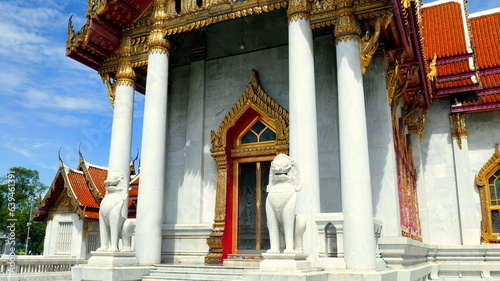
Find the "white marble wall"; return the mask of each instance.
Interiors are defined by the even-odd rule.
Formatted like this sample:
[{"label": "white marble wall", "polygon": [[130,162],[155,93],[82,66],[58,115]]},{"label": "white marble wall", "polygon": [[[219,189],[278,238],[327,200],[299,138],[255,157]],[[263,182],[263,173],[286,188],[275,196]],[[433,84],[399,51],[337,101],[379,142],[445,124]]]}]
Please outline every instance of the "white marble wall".
[{"label": "white marble wall", "polygon": [[[44,243],[44,256],[51,256],[64,255],[85,258],[86,254],[86,248],[85,244],[83,240],[83,221],[81,221],[76,213],[59,213],[55,214],[52,220],[48,221],[47,225],[45,238]],[[67,222],[72,222],[71,239],[71,248],[70,253],[65,254],[61,254],[57,253],[57,249],[59,234],[59,224]]]},{"label": "white marble wall", "polygon": [[399,211],[399,199],[397,185],[397,171],[396,167],[391,115],[391,110],[388,104],[388,96],[386,86],[385,70],[386,66],[384,56],[375,56],[372,60],[363,79],[364,83],[369,149],[371,182],[372,186],[372,199],[374,216],[382,220],[383,224],[382,235],[387,236],[401,236],[401,227]]},{"label": "white marble wall", "polygon": [[422,200],[426,203],[419,205],[420,210],[425,209],[427,214],[427,219],[420,222],[428,228],[428,237],[423,241],[424,243],[440,245],[461,245],[461,240],[457,199],[457,194],[451,133],[449,120],[450,106],[448,99],[433,100],[432,107],[428,115],[421,148],[423,174],[425,183],[425,191],[418,194],[426,197]]},{"label": "white marble wall", "polygon": [[316,81],[318,140],[319,159],[320,195],[321,213],[341,212],[341,207],[340,174],[338,132],[338,104],[337,79],[335,59],[335,46],[333,34],[314,38],[315,69]]}]

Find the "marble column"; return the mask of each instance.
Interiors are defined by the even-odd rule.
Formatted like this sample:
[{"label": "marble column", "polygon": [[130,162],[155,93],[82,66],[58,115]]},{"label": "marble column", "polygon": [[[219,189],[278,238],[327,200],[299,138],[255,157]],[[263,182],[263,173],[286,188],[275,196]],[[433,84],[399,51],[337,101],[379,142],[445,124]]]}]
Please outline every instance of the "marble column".
[{"label": "marble column", "polygon": [[295,0],[290,2],[287,13],[289,22],[289,79],[290,147],[290,155],[299,165],[302,188],[297,197],[297,213],[306,216],[307,226],[304,236],[304,250],[313,259],[318,258],[318,236],[315,223],[315,215],[320,212],[319,185],[318,145],[317,128],[316,101],[313,38],[309,18],[310,4],[308,0]]},{"label": "marble column", "polygon": [[132,136],[132,129],[134,106],[135,83],[136,75],[131,65],[130,56],[130,37],[126,37],[122,39],[121,50],[121,59],[119,67],[115,77],[116,78],[115,91],[113,118],[109,159],[109,170],[116,170],[122,173],[127,180],[130,176],[130,163]]},{"label": "marble column", "polygon": [[[120,48],[120,63],[115,77],[116,81],[114,88],[114,99],[112,102],[114,109],[110,146],[109,163],[109,171],[119,171],[127,182],[130,177],[130,162],[132,139],[133,116],[134,108],[134,104],[135,82],[136,76],[131,64],[130,53],[131,37],[123,37]],[[121,212],[124,217],[128,217],[128,205],[124,204]],[[126,203],[128,200],[128,187],[122,191]],[[122,226],[118,226],[120,230]]]},{"label": "marble column", "polygon": [[360,28],[354,15],[353,0],[337,0],[337,20],[334,33],[336,40],[339,122],[339,136],[341,176],[342,208],[344,219],[344,258],[348,269],[359,270],[374,270],[376,266],[372,199],[366,119],[363,82],[360,59]]},{"label": "marble column", "polygon": [[163,199],[165,176],[167,109],[168,76],[169,60],[169,43],[163,30],[163,21],[166,15],[166,0],[155,0],[154,12],[152,17],[153,27],[148,40],[150,48],[148,58],[146,93],[143,123],[142,145],[140,179],[138,199],[135,242],[136,255],[141,265],[148,265],[161,262],[162,236],[163,210]]}]

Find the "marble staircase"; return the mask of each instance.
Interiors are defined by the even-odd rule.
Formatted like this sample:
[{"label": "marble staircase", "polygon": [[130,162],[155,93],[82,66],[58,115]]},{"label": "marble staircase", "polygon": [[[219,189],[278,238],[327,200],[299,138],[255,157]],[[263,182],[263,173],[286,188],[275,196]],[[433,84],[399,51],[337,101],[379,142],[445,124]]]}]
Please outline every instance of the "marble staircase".
[{"label": "marble staircase", "polygon": [[228,266],[206,265],[163,264],[162,264],[160,265],[155,265],[155,269],[151,271],[149,276],[143,277],[143,281],[152,281],[175,280],[202,280],[211,281],[234,280],[243,280],[242,274],[245,272],[250,272],[257,271],[258,268],[246,266],[245,267],[239,266]]}]

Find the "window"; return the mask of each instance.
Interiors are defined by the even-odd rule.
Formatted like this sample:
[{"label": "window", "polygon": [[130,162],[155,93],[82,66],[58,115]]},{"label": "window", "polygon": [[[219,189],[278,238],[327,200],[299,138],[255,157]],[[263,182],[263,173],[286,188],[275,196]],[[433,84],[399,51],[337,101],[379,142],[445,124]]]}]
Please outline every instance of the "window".
[{"label": "window", "polygon": [[71,222],[59,222],[59,229],[58,234],[57,245],[56,254],[71,254],[71,249],[72,233],[73,223]]},{"label": "window", "polygon": [[482,168],[476,177],[476,183],[479,187],[481,200],[482,212],[482,234],[481,241],[485,243],[500,243],[500,151],[497,144],[494,154]]},{"label": "window", "polygon": [[270,129],[270,128],[260,121],[257,121],[241,138],[241,144],[245,144],[262,142],[275,140],[276,136],[275,132]]}]

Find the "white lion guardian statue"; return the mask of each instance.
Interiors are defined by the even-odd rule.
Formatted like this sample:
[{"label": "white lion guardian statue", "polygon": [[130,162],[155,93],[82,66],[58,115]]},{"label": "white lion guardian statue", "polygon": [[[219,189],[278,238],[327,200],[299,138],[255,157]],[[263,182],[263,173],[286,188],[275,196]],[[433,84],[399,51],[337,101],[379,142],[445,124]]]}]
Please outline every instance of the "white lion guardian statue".
[{"label": "white lion guardian statue", "polygon": [[105,252],[115,252],[119,251],[118,246],[119,239],[122,238],[122,251],[132,251],[130,240],[135,228],[135,219],[127,219],[128,213],[128,181],[126,180],[121,172],[114,170],[109,172],[107,179],[105,180],[106,190],[106,194],[100,204],[99,217],[99,223],[101,247],[96,251]]},{"label": "white lion guardian statue", "polygon": [[296,204],[296,193],[301,190],[298,166],[292,158],[284,154],[278,154],[271,163],[269,182],[267,189],[268,194],[266,203],[267,225],[269,230],[270,240],[270,248],[266,253],[281,253],[282,250],[284,254],[298,254],[303,253],[303,236],[306,226],[304,216],[295,214]]}]

